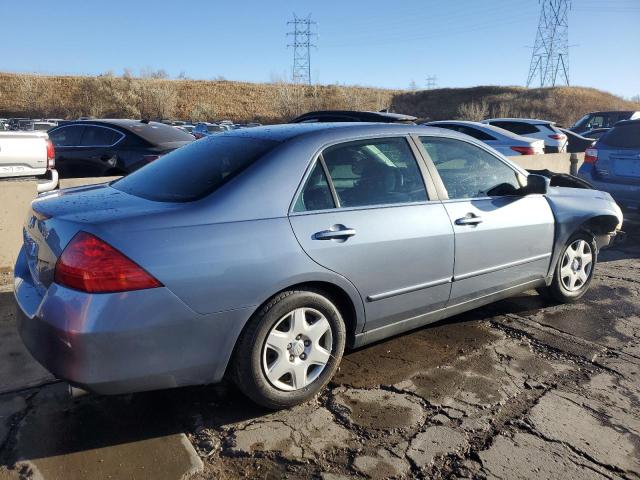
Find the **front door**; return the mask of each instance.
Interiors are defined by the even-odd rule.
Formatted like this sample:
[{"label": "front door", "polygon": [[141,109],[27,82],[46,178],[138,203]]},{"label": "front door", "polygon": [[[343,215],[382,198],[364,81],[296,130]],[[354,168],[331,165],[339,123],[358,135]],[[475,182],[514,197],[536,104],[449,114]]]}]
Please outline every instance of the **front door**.
[{"label": "front door", "polygon": [[483,148],[458,139],[435,137],[421,137],[421,142],[436,169],[449,197],[443,203],[453,226],[455,234],[455,264],[451,296],[449,306],[513,287],[545,278],[549,268],[554,238],[554,219],[551,209],[543,195],[514,195],[526,178],[501,159]]},{"label": "front door", "polygon": [[375,139],[345,143],[327,148],[315,163],[297,200],[290,218],[296,237],[309,256],[319,264],[344,276],[356,286],[365,304],[367,331],[444,307],[449,297],[453,267],[453,230],[444,207],[440,201],[429,201],[421,169],[418,165],[406,137]]}]

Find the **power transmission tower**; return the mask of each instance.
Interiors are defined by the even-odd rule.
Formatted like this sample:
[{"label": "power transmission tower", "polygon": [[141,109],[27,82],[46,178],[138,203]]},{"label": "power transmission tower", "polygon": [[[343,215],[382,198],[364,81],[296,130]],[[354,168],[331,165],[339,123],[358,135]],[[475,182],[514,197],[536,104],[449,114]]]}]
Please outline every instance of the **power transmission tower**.
[{"label": "power transmission tower", "polygon": [[300,18],[294,13],[294,19],[287,22],[287,25],[293,25],[293,31],[286,34],[293,37],[293,42],[286,46],[293,47],[293,56],[292,79],[294,83],[304,83],[311,84],[311,60],[310,51],[311,47],[317,47],[312,43],[313,39],[317,37],[317,33],[311,29],[316,26],[317,22],[311,20],[311,13],[305,18]]},{"label": "power transmission tower", "polygon": [[436,80],[437,82],[437,77],[433,75],[426,77],[426,88],[430,90],[436,88],[437,85]]},{"label": "power transmission tower", "polygon": [[571,7],[571,0],[540,0],[541,8],[535,43],[533,49],[527,81],[527,88],[533,83],[535,78],[539,78],[540,87],[554,86],[558,83],[569,85],[569,72],[568,13]]}]

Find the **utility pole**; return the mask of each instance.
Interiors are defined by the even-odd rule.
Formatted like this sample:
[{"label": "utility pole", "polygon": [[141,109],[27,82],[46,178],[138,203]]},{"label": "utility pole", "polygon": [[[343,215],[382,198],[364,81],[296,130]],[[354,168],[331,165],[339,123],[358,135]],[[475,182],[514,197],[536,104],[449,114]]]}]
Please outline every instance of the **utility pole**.
[{"label": "utility pole", "polygon": [[539,79],[539,87],[551,87],[557,84],[569,85],[569,48],[568,37],[569,33],[568,20],[568,13],[571,7],[571,0],[540,0],[541,6],[539,21],[527,79],[527,87],[531,86],[535,79]]},{"label": "utility pole", "polygon": [[431,75],[426,78],[426,89],[430,90],[436,88],[437,86],[437,77],[433,75]]},{"label": "utility pole", "polygon": [[310,51],[311,47],[317,47],[312,43],[317,34],[312,28],[316,26],[317,22],[311,20],[311,13],[305,18],[300,18],[294,13],[293,20],[287,22],[287,25],[292,25],[293,30],[286,34],[293,37],[293,42],[287,45],[287,47],[293,47],[292,81],[295,83],[302,83],[311,84],[311,60]]}]

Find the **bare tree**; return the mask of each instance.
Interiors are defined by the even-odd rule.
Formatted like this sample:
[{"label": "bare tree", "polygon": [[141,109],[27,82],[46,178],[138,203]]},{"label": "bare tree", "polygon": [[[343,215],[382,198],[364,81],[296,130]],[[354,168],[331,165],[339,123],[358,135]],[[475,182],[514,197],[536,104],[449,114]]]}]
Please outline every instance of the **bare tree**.
[{"label": "bare tree", "polygon": [[489,111],[488,103],[484,100],[480,102],[473,102],[465,103],[461,104],[458,108],[458,118],[460,119],[474,121],[479,121],[487,118]]}]

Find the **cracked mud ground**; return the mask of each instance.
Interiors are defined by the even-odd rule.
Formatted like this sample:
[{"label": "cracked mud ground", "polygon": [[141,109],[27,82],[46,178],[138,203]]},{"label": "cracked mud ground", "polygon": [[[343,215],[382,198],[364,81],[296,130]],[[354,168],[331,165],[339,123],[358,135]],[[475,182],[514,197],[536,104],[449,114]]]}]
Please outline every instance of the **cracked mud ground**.
[{"label": "cracked mud ground", "polygon": [[315,401],[285,411],[269,412],[250,404],[229,384],[114,397],[84,397],[72,402],[64,397],[65,388],[35,364],[17,342],[9,290],[0,291],[0,480],[19,478],[279,478],[310,478],[337,479],[355,476],[375,478],[640,478],[640,233],[636,227],[625,244],[602,253],[591,290],[580,303],[572,305],[548,305],[533,291],[347,354],[335,379]]}]

